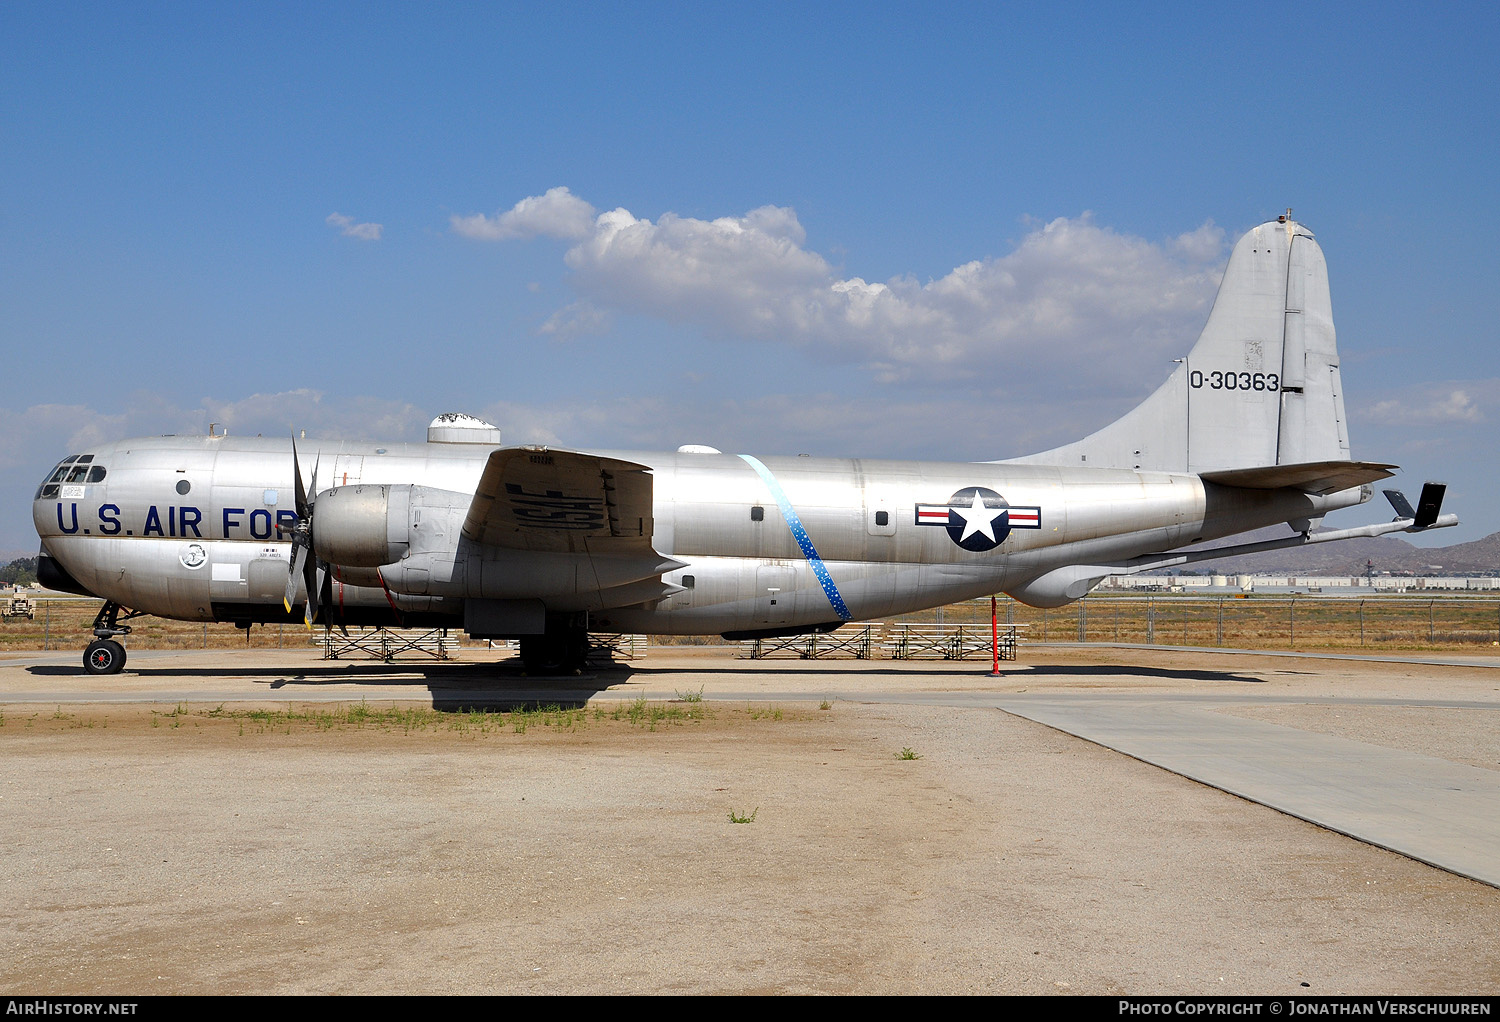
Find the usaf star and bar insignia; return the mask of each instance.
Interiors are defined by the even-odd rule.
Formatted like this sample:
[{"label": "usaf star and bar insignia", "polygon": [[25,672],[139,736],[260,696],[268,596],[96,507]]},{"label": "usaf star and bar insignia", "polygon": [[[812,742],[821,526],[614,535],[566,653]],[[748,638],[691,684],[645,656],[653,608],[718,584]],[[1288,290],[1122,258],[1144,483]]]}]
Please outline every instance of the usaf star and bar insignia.
[{"label": "usaf star and bar insignia", "polygon": [[955,492],[946,504],[916,504],[916,524],[944,527],[955,544],[971,552],[989,551],[1000,545],[1013,529],[1041,529],[1041,507],[1010,506],[1000,494],[985,487],[967,487]]}]

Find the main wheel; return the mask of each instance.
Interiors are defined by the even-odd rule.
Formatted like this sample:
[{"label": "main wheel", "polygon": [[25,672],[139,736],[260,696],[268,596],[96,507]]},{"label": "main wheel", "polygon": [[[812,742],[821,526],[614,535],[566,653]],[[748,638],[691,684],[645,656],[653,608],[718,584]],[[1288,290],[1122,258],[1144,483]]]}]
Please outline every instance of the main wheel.
[{"label": "main wheel", "polygon": [[124,647],[119,643],[110,639],[101,639],[89,644],[84,653],[83,661],[86,671],[91,674],[104,675],[119,673],[125,665],[126,655]]}]

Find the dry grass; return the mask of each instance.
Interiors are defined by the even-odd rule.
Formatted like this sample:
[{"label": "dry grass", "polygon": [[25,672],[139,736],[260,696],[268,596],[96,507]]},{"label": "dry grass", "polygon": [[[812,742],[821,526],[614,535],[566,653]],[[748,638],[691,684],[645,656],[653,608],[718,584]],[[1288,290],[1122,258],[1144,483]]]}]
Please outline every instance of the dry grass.
[{"label": "dry grass", "polygon": [[[92,599],[44,599],[35,600],[35,620],[7,619],[0,622],[0,651],[54,649],[81,649],[93,640],[92,623],[103,601]],[[145,615],[127,622],[134,629],[128,641],[131,648],[148,649],[230,648],[246,646],[246,633],[228,624],[181,622]],[[252,648],[304,648],[321,640],[322,628],[310,633],[299,624],[257,626],[250,631],[249,644]]]}]

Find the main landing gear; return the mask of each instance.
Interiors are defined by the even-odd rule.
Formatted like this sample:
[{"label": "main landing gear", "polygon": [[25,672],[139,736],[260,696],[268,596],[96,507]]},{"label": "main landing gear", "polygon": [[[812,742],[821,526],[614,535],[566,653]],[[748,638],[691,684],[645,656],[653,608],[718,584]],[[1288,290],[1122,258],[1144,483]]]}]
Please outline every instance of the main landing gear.
[{"label": "main landing gear", "polygon": [[[124,668],[126,661],[126,650],[122,643],[116,641],[114,637],[128,635],[132,630],[130,626],[119,624],[122,607],[112,602],[105,602],[94,621],[93,630],[96,640],[89,644],[84,653],[83,662],[86,671],[91,674],[100,675],[117,674]],[[138,615],[136,611],[125,611],[126,620]]]},{"label": "main landing gear", "polygon": [[585,667],[589,648],[588,638],[587,613],[576,613],[548,615],[544,634],[520,637],[520,657],[528,673],[534,675],[580,674]]}]

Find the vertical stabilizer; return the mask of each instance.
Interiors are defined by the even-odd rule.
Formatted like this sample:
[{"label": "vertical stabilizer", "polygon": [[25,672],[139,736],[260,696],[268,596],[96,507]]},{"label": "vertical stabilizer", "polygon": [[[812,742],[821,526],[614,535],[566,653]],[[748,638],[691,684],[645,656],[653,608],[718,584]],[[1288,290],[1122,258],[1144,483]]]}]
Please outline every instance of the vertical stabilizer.
[{"label": "vertical stabilizer", "polygon": [[1014,459],[1018,463],[1153,470],[1196,473],[1277,465],[1350,459],[1325,259],[1310,230],[1287,217],[1253,228],[1236,243],[1208,320],[1195,346],[1163,385],[1130,413],[1081,441],[1035,455]]}]

